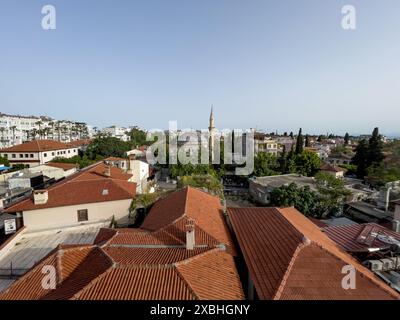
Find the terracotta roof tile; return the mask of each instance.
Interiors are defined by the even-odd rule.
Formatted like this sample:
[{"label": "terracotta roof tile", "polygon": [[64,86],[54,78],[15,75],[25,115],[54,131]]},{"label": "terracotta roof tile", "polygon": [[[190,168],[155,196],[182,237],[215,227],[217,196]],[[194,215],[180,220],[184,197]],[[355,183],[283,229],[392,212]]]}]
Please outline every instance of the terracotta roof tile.
[{"label": "terracotta roof tile", "polygon": [[48,189],[48,200],[46,204],[35,205],[32,197],[8,207],[5,212],[13,212],[24,211],[75,205],[80,204],[92,203],[130,199],[134,198],[136,186],[133,182],[129,186],[122,187],[121,184],[112,180],[102,179],[103,180],[81,181],[71,181],[67,183],[58,185],[57,187]]},{"label": "terracotta roof tile", "polygon": [[7,148],[1,149],[0,152],[37,152],[50,151],[55,150],[68,149],[73,148],[67,144],[58,141],[52,140],[32,140],[34,141],[27,142]]},{"label": "terracotta roof tile", "polygon": [[[279,209],[275,208],[228,208],[228,214],[258,295],[262,299],[316,299],[320,297],[326,299],[344,299],[364,297],[374,299],[398,299],[399,295],[374,276],[370,271],[349,255],[343,251],[331,240],[312,222],[294,208]],[[361,278],[355,290],[344,290],[338,280],[344,265],[353,265]]]},{"label": "terracotta roof tile", "polygon": [[67,163],[61,163],[51,162],[47,162],[45,165],[57,168],[60,168],[64,170],[65,171],[67,171],[74,168],[77,168],[78,166],[77,164]]}]

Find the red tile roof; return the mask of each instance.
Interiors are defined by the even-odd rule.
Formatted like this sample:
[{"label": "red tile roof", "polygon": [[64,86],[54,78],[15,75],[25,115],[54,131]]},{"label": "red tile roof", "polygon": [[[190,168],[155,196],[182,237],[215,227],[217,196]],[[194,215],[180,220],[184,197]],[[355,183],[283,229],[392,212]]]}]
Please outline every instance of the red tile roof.
[{"label": "red tile roof", "polygon": [[[126,181],[127,178],[132,176],[126,174],[121,170],[117,168],[111,168],[111,176],[109,177],[99,173],[106,169],[104,163],[100,162],[76,173],[58,183],[51,186],[47,189],[48,193],[48,200],[46,204],[39,205],[35,205],[33,201],[33,197],[26,199],[12,205],[4,211],[11,212],[23,211],[47,208],[80,204],[101,202],[128,199],[132,199],[136,194],[136,184]],[[102,191],[109,190],[106,192]]]},{"label": "red tile roof", "polygon": [[154,204],[142,225],[141,228],[152,231],[157,230],[168,225],[173,224],[184,218],[194,219],[196,225],[219,242],[227,245],[233,249],[232,240],[228,228],[226,224],[220,199],[205,192],[191,187],[187,187],[162,198]]},{"label": "red tile roof", "polygon": [[[331,240],[312,222],[294,208],[281,209],[273,208],[228,208],[228,214],[255,287],[257,293],[260,299],[309,299],[313,300],[322,299],[330,300],[343,299],[399,299],[400,295],[375,277],[373,273],[364,267],[360,263],[343,251]],[[341,272],[344,265],[353,265],[357,272],[357,287],[353,290],[344,290],[340,284],[344,276]]]},{"label": "red tile roof", "polygon": [[89,139],[79,139],[81,140],[77,140],[71,141],[67,143],[65,143],[71,147],[75,147],[75,148],[83,146],[86,146],[90,144],[91,140]]},{"label": "red tile roof", "polygon": [[396,240],[400,241],[400,234],[375,223],[366,223],[364,224],[357,224],[338,226],[325,227],[323,230],[324,233],[346,251],[355,253],[360,252],[368,252],[370,248],[388,248],[388,244],[386,244],[378,239],[378,237],[373,237],[371,242],[361,242],[357,240],[364,232],[367,236],[372,233],[384,235],[395,238]]},{"label": "red tile roof", "polygon": [[45,165],[57,168],[60,168],[64,170],[65,171],[67,171],[78,167],[78,165],[77,164],[69,163],[61,163],[51,162],[47,162]]},{"label": "red tile roof", "polygon": [[[82,171],[79,175],[73,177],[74,180],[94,180],[102,178],[109,178],[105,173],[106,173],[106,166],[103,162],[99,162],[89,170]],[[132,174],[128,174],[126,173],[122,170],[116,167],[111,166],[110,169],[110,179],[111,178],[115,180],[125,180],[125,181],[129,180],[132,176]]]},{"label": "red tile roof", "polygon": [[54,150],[69,149],[73,147],[66,144],[58,141],[52,140],[32,140],[34,141],[27,142],[7,148],[1,149],[0,152],[39,152],[50,151]]},{"label": "red tile roof", "polygon": [[345,172],[346,170],[340,167],[332,165],[328,163],[323,164],[320,168],[320,170],[324,171],[335,172],[335,173],[340,172]]},{"label": "red tile roof", "polygon": [[[245,299],[233,257],[220,242],[208,233],[207,225],[200,226],[195,224],[195,250],[186,250],[185,228],[189,218],[185,216],[172,223],[166,218],[167,224],[154,231],[139,229],[101,229],[92,246],[76,246],[60,247],[49,255],[44,263],[57,263],[58,286],[54,291],[41,289],[41,280],[43,276],[41,269],[42,264],[38,265],[10,287],[7,291],[0,295],[0,299],[75,299],[88,300],[117,299],[132,299],[136,300],[147,299]],[[221,214],[218,210],[211,214],[210,224],[220,220],[211,218],[213,214]],[[188,197],[196,197],[196,192],[189,191]]]}]

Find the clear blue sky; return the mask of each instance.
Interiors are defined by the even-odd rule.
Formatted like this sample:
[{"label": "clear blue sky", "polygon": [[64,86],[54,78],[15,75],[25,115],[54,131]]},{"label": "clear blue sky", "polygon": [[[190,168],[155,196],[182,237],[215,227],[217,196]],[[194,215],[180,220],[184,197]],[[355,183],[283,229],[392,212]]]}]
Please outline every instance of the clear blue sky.
[{"label": "clear blue sky", "polygon": [[[305,132],[367,133],[376,125],[386,134],[400,134],[400,1],[396,0],[135,0],[128,1],[116,0],[42,0],[0,0],[0,112],[34,114],[85,121],[96,126],[117,125],[137,125],[147,128],[167,128],[169,120],[177,120],[180,128],[207,128],[210,104],[214,104],[217,128],[258,128],[270,131],[296,131],[301,126]],[[352,3],[357,9],[357,31],[344,31],[341,27],[341,6]],[[57,8],[57,30],[44,32],[41,27],[41,7],[51,3]]]}]

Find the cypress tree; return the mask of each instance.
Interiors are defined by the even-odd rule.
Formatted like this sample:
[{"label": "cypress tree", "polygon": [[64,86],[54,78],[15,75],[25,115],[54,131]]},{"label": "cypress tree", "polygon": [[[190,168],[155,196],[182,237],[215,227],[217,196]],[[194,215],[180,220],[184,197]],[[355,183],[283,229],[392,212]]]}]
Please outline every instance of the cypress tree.
[{"label": "cypress tree", "polygon": [[296,145],[295,154],[301,154],[303,151],[303,139],[302,130],[300,127],[299,132],[297,138]]}]

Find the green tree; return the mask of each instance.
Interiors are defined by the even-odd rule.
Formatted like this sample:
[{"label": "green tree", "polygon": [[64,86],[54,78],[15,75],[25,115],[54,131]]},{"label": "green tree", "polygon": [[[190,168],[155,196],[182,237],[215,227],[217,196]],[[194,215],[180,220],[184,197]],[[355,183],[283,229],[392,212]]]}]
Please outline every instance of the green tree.
[{"label": "green tree", "polygon": [[362,179],[366,176],[367,172],[368,162],[368,157],[369,153],[367,141],[364,139],[360,141],[359,142],[355,150],[356,153],[352,159],[352,164],[356,165],[357,167],[356,173],[358,178]]},{"label": "green tree", "polygon": [[287,167],[288,165],[288,172],[293,173],[298,173],[307,176],[313,176],[319,169],[321,165],[321,161],[318,156],[318,155],[313,152],[308,151],[304,151],[299,154],[293,153],[288,156]]},{"label": "green tree", "polygon": [[310,138],[308,134],[306,134],[305,141],[305,147],[311,147]]},{"label": "green tree", "polygon": [[319,199],[321,209],[324,211],[325,216],[333,215],[341,212],[345,198],[346,196],[350,195],[350,191],[345,188],[345,183],[343,179],[339,179],[332,175],[324,172],[319,172],[315,177],[318,192],[320,196],[320,201]]},{"label": "green tree", "polygon": [[383,150],[383,143],[381,135],[379,134],[379,130],[376,126],[373,131],[371,138],[369,140],[368,153],[367,164],[368,166],[375,165],[379,165],[382,161],[384,159]]},{"label": "green tree", "polygon": [[123,141],[115,137],[107,136],[100,135],[100,136],[95,138],[89,145],[86,151],[86,155],[87,155],[89,159],[94,160],[99,156],[104,158],[112,156],[117,157],[125,157],[126,152],[130,150],[130,146],[129,143]]},{"label": "green tree", "polygon": [[7,158],[0,156],[0,164],[3,164],[5,166],[9,166],[10,164]]},{"label": "green tree", "polygon": [[132,128],[128,134],[130,138],[131,146],[134,148],[144,145],[148,145],[152,143],[151,141],[147,141],[146,138],[146,132],[138,127],[134,126],[136,127]]},{"label": "green tree", "polygon": [[345,136],[344,137],[344,143],[346,146],[349,145],[349,141],[350,137],[348,133],[346,132]]},{"label": "green tree", "polygon": [[304,144],[302,132],[302,128],[300,128],[299,131],[297,138],[295,150],[295,154],[301,154],[303,151],[303,144]]},{"label": "green tree", "polygon": [[290,207],[292,206],[304,214],[308,216],[319,216],[319,196],[308,187],[298,187],[294,182],[289,185],[284,185],[280,187],[273,190],[270,195],[270,205],[277,207]]},{"label": "green tree", "polygon": [[254,158],[254,175],[259,177],[262,176],[269,176],[279,174],[279,165],[278,160],[276,156],[272,154],[263,152],[259,152]]},{"label": "green tree", "polygon": [[212,194],[217,195],[221,198],[224,198],[223,190],[223,186],[220,180],[213,175],[205,174],[195,174],[188,176],[183,176],[178,182],[178,187],[181,188],[188,186],[205,189]]}]

